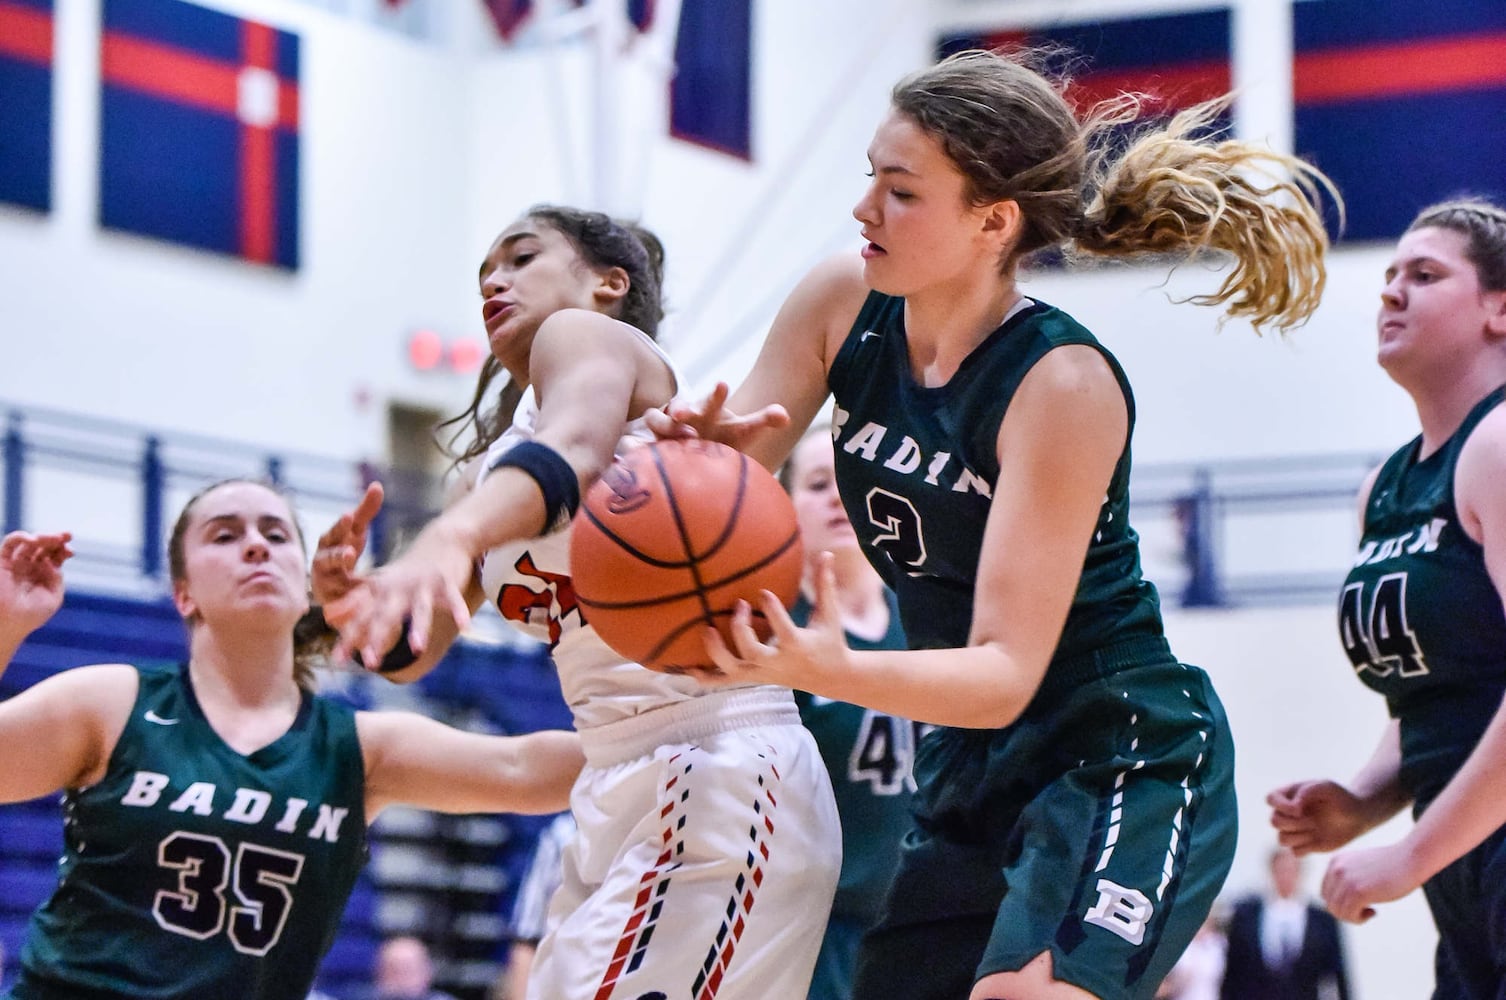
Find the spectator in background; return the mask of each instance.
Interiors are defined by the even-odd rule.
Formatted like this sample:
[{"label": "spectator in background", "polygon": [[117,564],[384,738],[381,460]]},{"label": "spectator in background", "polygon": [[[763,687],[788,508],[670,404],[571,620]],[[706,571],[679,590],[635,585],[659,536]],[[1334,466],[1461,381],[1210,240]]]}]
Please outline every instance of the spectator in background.
[{"label": "spectator in background", "polygon": [[1334,916],[1308,900],[1301,886],[1301,861],[1289,848],[1277,847],[1269,858],[1270,884],[1266,893],[1245,898],[1236,905],[1230,922],[1225,970],[1220,997],[1224,1000],[1349,1000],[1348,984],[1339,926]]},{"label": "spectator in background", "polygon": [[1156,1000],[1219,1000],[1226,964],[1227,940],[1218,907],[1216,905],[1186,950],[1162,983],[1155,996]]},{"label": "spectator in background", "polygon": [[456,1000],[451,994],[433,988],[434,968],[429,948],[421,939],[411,936],[401,936],[386,940],[379,950],[376,961],[373,993],[376,1000]]},{"label": "spectator in background", "polygon": [[[863,934],[876,921],[899,860],[900,842],[910,822],[910,797],[914,787],[915,726],[911,721],[854,705],[795,691],[802,720],[815,737],[831,777],[841,822],[843,857],[838,888],[808,996],[810,1000],[847,1000],[851,995],[858,950]],[[905,642],[895,596],[868,561],[837,493],[832,436],[826,428],[815,428],[801,440],[779,473],[795,507],[806,560],[799,597],[790,615],[801,626],[809,620],[816,598],[817,574],[824,557],[831,560],[839,612],[848,645],[855,649],[904,649]]]},{"label": "spectator in background", "polygon": [[565,848],[576,835],[576,825],[572,815],[567,812],[557,816],[539,835],[526,873],[514,905],[513,920],[513,938],[508,959],[506,995],[512,1000],[528,1000],[527,982],[538,946],[546,931],[551,900],[562,881]]}]

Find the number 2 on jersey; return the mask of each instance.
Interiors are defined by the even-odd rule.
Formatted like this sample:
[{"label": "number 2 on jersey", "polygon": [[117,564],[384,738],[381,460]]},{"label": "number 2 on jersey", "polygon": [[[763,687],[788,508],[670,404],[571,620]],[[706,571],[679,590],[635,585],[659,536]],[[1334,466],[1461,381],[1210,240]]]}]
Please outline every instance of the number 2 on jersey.
[{"label": "number 2 on jersey", "polygon": [[873,544],[886,553],[895,564],[915,569],[923,565],[927,556],[920,515],[910,500],[897,494],[876,487],[867,494],[866,503],[869,522],[881,531],[873,540]]}]

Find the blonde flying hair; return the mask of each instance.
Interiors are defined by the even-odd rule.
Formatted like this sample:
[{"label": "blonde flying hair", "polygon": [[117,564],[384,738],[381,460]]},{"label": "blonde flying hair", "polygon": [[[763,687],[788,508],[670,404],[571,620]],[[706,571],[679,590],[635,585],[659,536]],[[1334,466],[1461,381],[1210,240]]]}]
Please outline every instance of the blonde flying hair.
[{"label": "blonde flying hair", "polygon": [[1064,97],[1065,86],[1032,67],[1060,54],[1057,50],[1029,49],[1006,52],[964,51],[900,80],[891,94],[892,106],[937,139],[967,179],[967,196],[977,206],[1010,199],[1018,203],[1025,223],[1019,240],[1000,264],[1006,272],[1028,254],[1051,247],[1105,257],[1171,255],[1185,259],[1211,250],[1232,257],[1235,265],[1216,292],[1191,298],[1197,304],[1223,306],[1227,316],[1248,319],[1258,332],[1268,325],[1284,333],[1304,323],[1318,306],[1326,279],[1323,259],[1329,243],[1318,203],[1325,190],[1342,212],[1342,202],[1331,180],[1309,163],[1250,142],[1210,137],[1210,128],[1232,101],[1231,94],[1182,110],[1163,125],[1143,129],[1124,140],[1124,128],[1142,116],[1147,97],[1131,93],[1099,102],[1079,115]]}]

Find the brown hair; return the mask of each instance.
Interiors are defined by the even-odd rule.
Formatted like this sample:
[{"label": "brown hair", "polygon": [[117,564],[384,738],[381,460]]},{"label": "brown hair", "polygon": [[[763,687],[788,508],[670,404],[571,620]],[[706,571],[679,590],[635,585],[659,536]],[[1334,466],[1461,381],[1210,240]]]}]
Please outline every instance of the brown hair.
[{"label": "brown hair", "polygon": [[[587,265],[598,270],[620,267],[626,272],[630,285],[614,317],[657,339],[658,326],[664,315],[662,292],[664,249],[656,234],[635,223],[618,220],[603,213],[541,203],[530,208],[523,216],[550,226],[567,239]],[[488,355],[480,372],[472,400],[464,411],[440,423],[435,431],[455,425],[454,433],[441,446],[457,466],[485,453],[510,424],[523,391],[509,379],[501,388],[496,405],[483,413],[482,407],[490,386],[503,369],[495,357]],[[465,449],[457,449],[457,444],[469,431],[471,439]]]},{"label": "brown hair", "polygon": [[[294,652],[294,679],[300,689],[311,693],[317,687],[313,669],[329,655],[337,635],[325,622],[321,609],[313,606],[294,626],[292,637]],[[240,483],[247,483],[265,488],[281,497],[288,505],[300,547],[307,554],[304,537],[288,494],[275,484],[260,480],[245,478],[231,478],[216,482],[200,490],[187,501],[175,522],[168,540],[167,550],[170,579],[175,585],[186,581],[186,533],[192,512],[200,500],[220,487]]]},{"label": "brown hair", "polygon": [[1230,95],[1188,108],[1161,125],[1142,129],[1125,141],[1123,128],[1143,116],[1145,96],[1128,94],[1097,103],[1080,116],[1063,97],[1064,86],[1033,67],[1060,53],[1038,49],[1013,52],[965,51],[902,79],[892,90],[892,106],[937,139],[967,180],[967,195],[976,206],[1009,199],[1018,203],[1024,220],[1021,236],[1000,267],[1011,268],[1025,255],[1053,246],[1106,257],[1173,254],[1185,258],[1210,249],[1232,255],[1236,265],[1215,293],[1194,297],[1194,303],[1224,305],[1229,316],[1248,318],[1257,330],[1269,323],[1284,333],[1306,321],[1319,303],[1325,280],[1323,257],[1329,242],[1317,204],[1321,189],[1342,205],[1330,180],[1310,164],[1248,142],[1212,139],[1207,132],[1233,100]]},{"label": "brown hair", "polygon": [[832,435],[830,425],[818,423],[811,425],[791,449],[788,456],[776,472],[776,477],[787,494],[793,494],[795,487],[795,456],[800,448],[810,439],[819,435],[825,435],[829,440]]},{"label": "brown hair", "polygon": [[1506,210],[1485,198],[1463,197],[1434,204],[1423,208],[1408,227],[1407,232],[1428,227],[1450,230],[1466,238],[1465,256],[1475,267],[1481,287],[1488,291],[1506,291]]}]

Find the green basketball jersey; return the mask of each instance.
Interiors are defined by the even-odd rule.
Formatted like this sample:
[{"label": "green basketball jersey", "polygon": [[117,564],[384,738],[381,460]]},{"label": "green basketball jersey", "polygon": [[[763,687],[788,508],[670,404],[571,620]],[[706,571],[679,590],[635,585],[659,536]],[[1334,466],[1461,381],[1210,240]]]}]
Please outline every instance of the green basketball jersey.
[{"label": "green basketball jersey", "polygon": [[65,795],[65,849],[55,893],[33,916],[13,996],[19,1000],[99,1000],[109,997],[239,1000],[300,1000],[307,995],[365,857],[364,770],[352,709],[307,694],[291,730],[268,746],[244,756],[227,746],[205,720],[184,668],[164,671],[141,671],[138,697],[100,783]]},{"label": "green basketball jersey", "polygon": [[[910,797],[914,787],[915,725],[908,720],[796,690],[795,697],[803,723],[814,736],[831,778],[842,828],[842,866],[832,914],[869,924],[876,918],[898,863],[901,838],[911,822]],[[903,649],[906,642],[892,590],[885,595],[891,610],[887,633],[874,642],[847,633],[848,645],[855,649]],[[813,608],[802,596],[790,611],[793,621],[804,626]]]},{"label": "green basketball jersey", "polygon": [[1506,398],[1506,386],[1481,399],[1447,443],[1425,459],[1419,459],[1420,436],[1393,454],[1381,467],[1367,501],[1359,550],[1340,597],[1339,616],[1341,640],[1362,682],[1385,696],[1391,715],[1399,720],[1402,746],[1402,782],[1422,807],[1452,778],[1477,743],[1506,693],[1506,612],[1485,568],[1482,548],[1460,528],[1453,485],[1458,458],[1466,440],[1478,423]]},{"label": "green basketball jersey", "polygon": [[[834,417],[836,473],[844,504],[871,560],[897,592],[909,642],[915,648],[952,648],[968,643],[978,561],[993,491],[999,472],[996,451],[998,430],[1012,397],[1030,368],[1052,348],[1069,344],[1089,345],[1104,355],[1122,389],[1132,429],[1135,404],[1120,365],[1086,329],[1055,307],[1033,301],[1014,313],[966,358],[946,385],[921,387],[910,372],[902,299],[871,293],[832,365],[828,380],[836,406]],[[1155,588],[1142,579],[1137,538],[1128,521],[1129,449],[1127,443],[1109,485],[1054,662],[1063,661],[1128,640],[1158,638],[1163,633]]]}]

